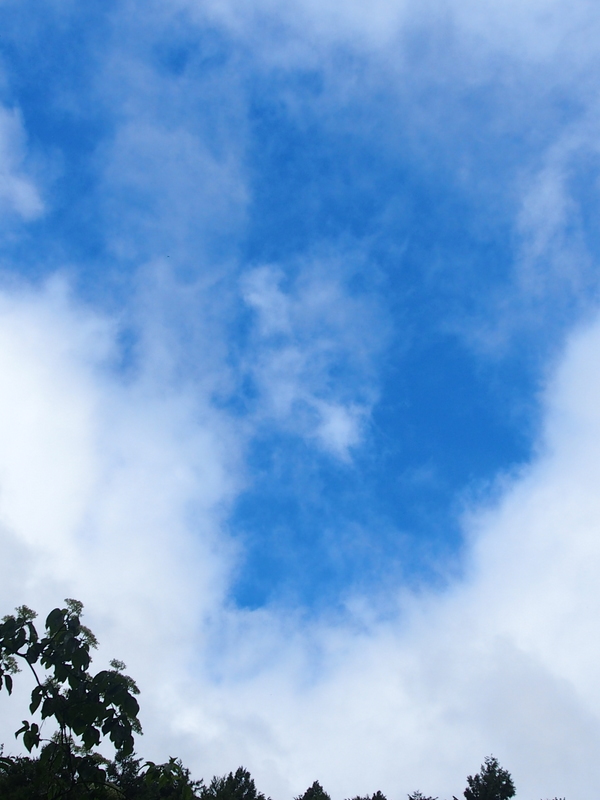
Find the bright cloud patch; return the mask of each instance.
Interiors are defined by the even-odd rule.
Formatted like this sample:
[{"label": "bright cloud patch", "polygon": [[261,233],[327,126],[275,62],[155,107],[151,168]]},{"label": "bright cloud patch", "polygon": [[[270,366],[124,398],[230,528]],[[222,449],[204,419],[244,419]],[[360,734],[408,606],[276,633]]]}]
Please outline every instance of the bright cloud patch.
[{"label": "bright cloud patch", "polygon": [[139,674],[169,668],[189,646],[182,634],[185,627],[193,638],[203,616],[223,594],[223,579],[234,551],[218,535],[221,517],[236,484],[236,448],[227,443],[232,429],[183,393],[150,384],[148,377],[127,383],[115,377],[112,364],[115,328],[109,321],[72,305],[60,283],[43,292],[22,291],[2,294],[0,316],[0,375],[2,406],[0,429],[0,474],[3,548],[14,555],[3,563],[0,598],[4,607],[15,605],[17,596],[37,609],[58,601],[63,595],[86,596],[94,623],[104,629],[111,647],[129,650],[125,643],[135,628],[135,660]]}]

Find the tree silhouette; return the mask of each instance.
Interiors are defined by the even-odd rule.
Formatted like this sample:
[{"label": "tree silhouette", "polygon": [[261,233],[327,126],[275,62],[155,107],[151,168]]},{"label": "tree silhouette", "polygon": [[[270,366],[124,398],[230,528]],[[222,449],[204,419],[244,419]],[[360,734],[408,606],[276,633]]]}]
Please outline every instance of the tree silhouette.
[{"label": "tree silhouette", "polygon": [[477,776],[468,776],[467,781],[468,786],[464,791],[465,800],[510,800],[515,794],[515,787],[509,772],[500,767],[498,760],[492,756],[487,756]]},{"label": "tree silhouette", "polygon": [[299,795],[295,800],[331,800],[330,795],[326,792],[318,781],[315,781],[305,792],[303,795]]},{"label": "tree silhouette", "polygon": [[267,800],[264,794],[257,791],[255,784],[248,770],[243,767],[239,767],[235,773],[231,772],[226,776],[213,778],[208,786],[204,786],[200,791],[200,796],[201,800]]},{"label": "tree silhouette", "polygon": [[356,796],[350,800],[388,800],[382,792],[378,790],[372,795],[360,796]]}]

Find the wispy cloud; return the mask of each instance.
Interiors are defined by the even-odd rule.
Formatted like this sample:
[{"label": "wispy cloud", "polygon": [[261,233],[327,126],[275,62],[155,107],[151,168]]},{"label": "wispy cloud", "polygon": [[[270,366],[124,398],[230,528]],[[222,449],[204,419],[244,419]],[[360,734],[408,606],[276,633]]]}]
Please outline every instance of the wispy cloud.
[{"label": "wispy cloud", "polygon": [[44,206],[35,183],[27,173],[24,161],[26,152],[25,147],[25,136],[20,115],[17,109],[10,109],[0,106],[0,214],[14,213],[26,220],[31,220],[39,216],[43,211]]},{"label": "wispy cloud", "polygon": [[256,333],[252,338],[248,369],[259,387],[262,418],[272,415],[290,430],[316,439],[324,448],[343,459],[348,459],[351,447],[359,443],[363,435],[362,427],[376,396],[376,389],[373,383],[374,359],[383,342],[385,326],[376,324],[373,302],[353,295],[344,286],[339,264],[318,262],[302,266],[296,279],[288,280],[279,268],[260,267],[245,276],[242,289],[244,298],[256,318]]}]

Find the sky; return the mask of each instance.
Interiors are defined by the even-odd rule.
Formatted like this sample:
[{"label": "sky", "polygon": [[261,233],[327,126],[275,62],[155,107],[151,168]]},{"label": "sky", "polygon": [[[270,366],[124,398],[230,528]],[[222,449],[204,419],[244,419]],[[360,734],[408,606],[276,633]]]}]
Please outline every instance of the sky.
[{"label": "sky", "polygon": [[[2,614],[25,602],[43,616],[67,596],[83,601],[86,621],[101,641],[94,665],[121,658],[141,688],[141,756],[163,761],[174,754],[205,780],[244,765],[272,800],[291,800],[318,779],[335,800],[382,791],[392,800],[418,789],[447,800],[491,753],[513,776],[519,798],[591,800],[600,793],[600,692],[598,688],[600,596],[600,94],[600,10],[589,0],[345,0],[87,0],[0,0],[0,597]],[[25,676],[12,698],[0,696],[0,739],[12,753],[28,690]]]}]

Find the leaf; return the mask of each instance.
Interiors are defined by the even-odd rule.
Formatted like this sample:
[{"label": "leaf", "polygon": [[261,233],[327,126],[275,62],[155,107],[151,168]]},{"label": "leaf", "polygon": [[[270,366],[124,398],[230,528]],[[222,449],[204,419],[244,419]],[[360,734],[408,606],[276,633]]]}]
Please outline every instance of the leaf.
[{"label": "leaf", "polygon": [[64,612],[60,608],[56,608],[51,611],[46,620],[46,627],[50,633],[52,635],[56,633],[64,623]]},{"label": "leaf", "polygon": [[124,712],[130,717],[136,717],[140,709],[139,704],[135,698],[131,694],[126,694],[122,701],[121,706]]},{"label": "leaf", "polygon": [[10,675],[6,674],[5,673],[4,678],[5,685],[9,695],[12,694],[13,682],[12,678]]},{"label": "leaf", "polygon": [[13,761],[9,758],[4,757],[0,756],[0,770],[2,770],[6,773],[8,773],[10,769],[13,765]]},{"label": "leaf", "polygon": [[36,723],[33,723],[29,730],[25,731],[23,735],[23,742],[27,750],[31,752],[33,747],[39,746],[40,738],[39,733],[39,729]]},{"label": "leaf", "polygon": [[83,742],[86,749],[90,749],[94,746],[96,746],[100,744],[101,735],[99,730],[92,726],[88,726],[84,731],[82,737]]},{"label": "leaf", "polygon": [[43,703],[41,713],[42,719],[45,719],[56,714],[56,710],[57,704],[54,699],[50,697],[46,697]]},{"label": "leaf", "polygon": [[118,724],[117,720],[111,714],[105,721],[102,727],[102,733],[105,734],[109,733],[113,728],[114,726]]},{"label": "leaf", "polygon": [[37,641],[31,644],[30,644],[26,654],[26,659],[29,664],[35,664],[39,658],[42,652],[43,648],[43,644]]},{"label": "leaf", "polygon": [[24,628],[20,628],[15,638],[15,642],[13,646],[15,650],[19,650],[25,643],[27,638],[27,635]]},{"label": "leaf", "polygon": [[37,643],[38,639],[38,636],[37,631],[35,627],[32,622],[27,622],[27,626],[29,630],[29,638],[31,643]]},{"label": "leaf", "polygon": [[30,712],[33,713],[36,711],[40,704],[43,696],[43,687],[37,685],[32,691],[31,695]]}]

